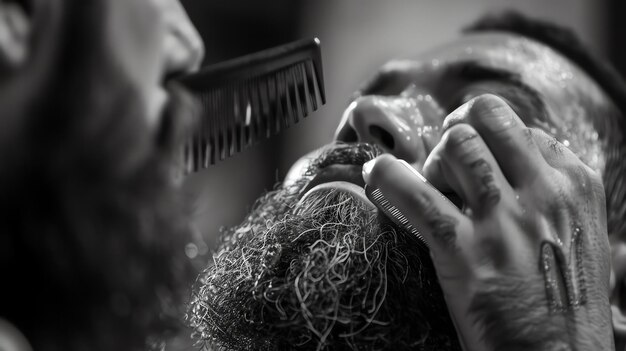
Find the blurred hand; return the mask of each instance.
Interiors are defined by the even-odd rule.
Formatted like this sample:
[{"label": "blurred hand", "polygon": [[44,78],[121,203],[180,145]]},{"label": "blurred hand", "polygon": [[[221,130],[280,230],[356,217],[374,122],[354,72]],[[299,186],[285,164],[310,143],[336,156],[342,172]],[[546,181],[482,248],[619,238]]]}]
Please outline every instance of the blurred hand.
[{"label": "blurred hand", "polygon": [[[363,166],[366,184],[378,188],[420,231],[427,241],[450,312],[465,350],[613,350],[613,342],[609,299],[610,249],[607,235],[604,190],[600,177],[584,164],[567,148],[541,130],[527,128],[510,107],[499,98],[488,95],[472,100],[445,118],[443,138],[427,159],[422,176],[406,163],[386,154]],[[453,191],[461,197],[465,205],[460,210],[441,193]]]}]

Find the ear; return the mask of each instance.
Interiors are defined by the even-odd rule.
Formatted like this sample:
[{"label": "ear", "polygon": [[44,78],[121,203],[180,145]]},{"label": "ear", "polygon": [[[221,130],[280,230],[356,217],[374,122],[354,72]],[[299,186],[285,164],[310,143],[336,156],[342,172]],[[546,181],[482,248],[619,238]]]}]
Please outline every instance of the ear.
[{"label": "ear", "polygon": [[620,239],[617,234],[611,238],[612,261],[610,287],[611,289],[611,300],[612,320],[616,345],[616,350],[624,350],[626,347],[626,241]]},{"label": "ear", "polygon": [[9,66],[1,68],[8,69],[19,67],[26,59],[28,55],[31,31],[31,19],[26,13],[23,7],[16,1],[2,1],[0,4],[0,66]]}]

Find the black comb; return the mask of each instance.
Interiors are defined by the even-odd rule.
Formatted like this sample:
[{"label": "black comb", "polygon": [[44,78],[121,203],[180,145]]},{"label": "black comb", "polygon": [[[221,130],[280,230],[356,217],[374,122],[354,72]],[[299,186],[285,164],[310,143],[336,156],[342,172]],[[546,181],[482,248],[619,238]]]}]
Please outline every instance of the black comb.
[{"label": "black comb", "polygon": [[325,96],[320,46],[320,41],[316,38],[298,41],[206,67],[197,73],[178,79],[199,100],[202,110],[198,126],[185,146],[184,155],[185,172],[193,172],[215,163],[243,150],[258,141],[269,137],[288,127],[315,110],[326,101]]},{"label": "black comb", "polygon": [[388,202],[380,190],[366,185],[365,188],[365,193],[369,200],[380,210],[384,213],[387,218],[388,218],[401,228],[414,235],[425,248],[428,248],[428,244],[421,234],[395,206]]}]

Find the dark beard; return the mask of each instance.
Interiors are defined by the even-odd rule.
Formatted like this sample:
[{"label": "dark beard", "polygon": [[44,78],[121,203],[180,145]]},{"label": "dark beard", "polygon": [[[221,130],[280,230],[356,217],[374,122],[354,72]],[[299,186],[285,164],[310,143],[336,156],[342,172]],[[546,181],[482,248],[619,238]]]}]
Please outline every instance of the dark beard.
[{"label": "dark beard", "polygon": [[0,301],[0,316],[16,326],[27,338],[35,350],[124,350],[145,349],[147,337],[159,337],[180,325],[181,307],[188,296],[187,288],[194,279],[190,263],[184,253],[184,246],[191,241],[186,214],[173,177],[173,166],[180,149],[179,143],[190,124],[184,93],[173,87],[171,102],[157,128],[149,128],[139,95],[115,66],[98,40],[103,16],[97,2],[68,2],[65,18],[56,20],[63,24],[56,40],[65,44],[47,58],[34,60],[47,67],[25,67],[24,77],[35,71],[41,75],[32,86],[3,84],[3,99],[11,95],[6,90],[15,85],[15,96],[28,96],[21,106],[13,106],[0,119],[9,121],[0,144],[0,273],[2,279],[2,297]]},{"label": "dark beard", "polygon": [[229,350],[324,349],[387,349],[460,350],[428,252],[421,249],[418,240],[375,212],[350,194],[335,190],[316,192],[298,204],[298,194],[317,170],[333,163],[362,164],[380,152],[368,144],[357,145],[338,145],[315,161],[304,178],[292,187],[279,189],[264,196],[244,223],[226,232],[223,245],[215,256],[215,263],[200,275],[191,306],[190,321],[196,332],[196,336],[212,347]]}]

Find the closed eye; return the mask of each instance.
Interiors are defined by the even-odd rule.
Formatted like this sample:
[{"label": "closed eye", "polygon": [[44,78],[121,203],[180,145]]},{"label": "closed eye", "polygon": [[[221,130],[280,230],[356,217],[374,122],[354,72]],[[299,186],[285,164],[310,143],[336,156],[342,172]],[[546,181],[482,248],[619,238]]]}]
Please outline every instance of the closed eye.
[{"label": "closed eye", "polygon": [[461,105],[480,95],[491,94],[501,97],[508,104],[527,126],[540,127],[545,127],[548,120],[547,112],[544,101],[540,97],[530,93],[523,88],[515,84],[509,82],[493,81],[483,81],[467,85],[460,90],[451,102],[451,106],[448,106],[448,111],[452,111]]},{"label": "closed eye", "polygon": [[452,99],[448,100],[447,107],[450,112],[473,98],[487,93],[499,96],[506,100],[513,109],[528,126],[545,126],[548,122],[548,115],[545,103],[540,93],[523,82],[518,74],[508,71],[488,66],[475,61],[465,61],[449,66],[442,80],[455,80],[463,82],[461,87]]}]

